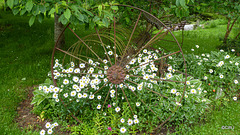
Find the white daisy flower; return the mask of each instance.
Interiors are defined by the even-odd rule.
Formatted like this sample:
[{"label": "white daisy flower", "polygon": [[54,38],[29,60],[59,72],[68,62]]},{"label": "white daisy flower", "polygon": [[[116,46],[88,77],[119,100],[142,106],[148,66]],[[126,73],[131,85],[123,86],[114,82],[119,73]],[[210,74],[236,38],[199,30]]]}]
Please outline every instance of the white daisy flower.
[{"label": "white daisy flower", "polygon": [[222,74],[219,75],[219,76],[221,80],[224,76]]},{"label": "white daisy flower", "polygon": [[66,84],[64,85],[69,84],[69,80],[68,79],[65,79],[63,80],[63,84]]},{"label": "white daisy flower", "polygon": [[186,81],[186,84],[189,85],[190,85],[190,81]]},{"label": "white daisy flower", "polygon": [[204,80],[207,80],[209,78],[206,76],[204,76]]},{"label": "white daisy flower", "polygon": [[83,63],[82,63],[78,66],[81,68],[85,68],[85,64]]},{"label": "white daisy flower", "polygon": [[137,119],[137,115],[132,116],[136,119]]},{"label": "white daisy flower", "polygon": [[116,93],[114,92],[116,91],[112,89],[110,92],[112,94]]},{"label": "white daisy flower", "polygon": [[126,122],[125,121],[125,119],[121,118],[120,121],[122,123]]},{"label": "white daisy flower", "polygon": [[171,93],[175,94],[177,92],[176,89],[171,89]]},{"label": "white daisy flower", "polygon": [[45,135],[45,130],[42,129],[40,132],[40,135]]},{"label": "white daisy flower", "polygon": [[136,102],[136,106],[139,107],[140,105],[140,103],[138,102]]},{"label": "white daisy flower", "polygon": [[181,103],[177,102],[175,103],[179,106],[182,106]]},{"label": "white daisy flower", "polygon": [[237,97],[233,97],[233,100],[236,101],[237,99]]},{"label": "white daisy flower", "polygon": [[196,45],[196,48],[199,48],[199,45]]},{"label": "white daisy flower", "polygon": [[54,133],[53,132],[53,130],[52,129],[48,129],[47,133],[50,134]]},{"label": "white daisy flower", "polygon": [[71,94],[70,94],[73,98],[76,94],[76,91],[71,91]]},{"label": "white daisy flower", "polygon": [[133,123],[134,122],[130,119],[128,119],[128,124],[130,127]]},{"label": "white daisy flower", "polygon": [[115,110],[117,112],[119,112],[121,110],[120,107],[116,107]]},{"label": "white daisy flower", "polygon": [[134,118],[134,124],[138,124],[139,122],[140,121],[136,118],[135,120]]},{"label": "white daisy flower", "polygon": [[109,55],[113,55],[113,52],[111,51],[108,52]]},{"label": "white daisy flower", "polygon": [[87,93],[83,93],[83,98],[86,98],[88,96]]},{"label": "white daisy flower", "polygon": [[237,62],[234,64],[237,66],[240,64]]},{"label": "white daisy flower", "polygon": [[227,55],[226,54],[225,59],[229,59],[230,57],[231,56]]},{"label": "white daisy flower", "polygon": [[51,126],[50,122],[47,122],[45,125],[46,128],[50,128]]},{"label": "white daisy flower", "polygon": [[101,95],[98,95],[97,98],[98,99],[100,100],[101,99]]},{"label": "white daisy flower", "polygon": [[89,98],[90,99],[94,99],[94,95],[90,95]]},{"label": "white daisy flower", "polygon": [[198,92],[194,89],[192,89],[189,91],[193,94],[196,94]]},{"label": "white daisy flower", "polygon": [[191,49],[191,51],[194,51],[194,49]]},{"label": "white daisy flower", "polygon": [[126,132],[126,128],[125,127],[121,127],[120,130],[121,133],[125,133]]},{"label": "white daisy flower", "polygon": [[209,73],[213,73],[213,70],[211,69],[209,69]]},{"label": "white daisy flower", "polygon": [[66,99],[68,97],[68,93],[65,93],[64,96]]},{"label": "white daisy flower", "polygon": [[97,109],[101,109],[101,105],[99,104],[98,103]]},{"label": "white daisy flower", "polygon": [[237,84],[238,84],[238,80],[234,80],[234,83]]},{"label": "white daisy flower", "polygon": [[57,99],[58,98],[58,94],[54,93],[53,96],[54,99]]}]

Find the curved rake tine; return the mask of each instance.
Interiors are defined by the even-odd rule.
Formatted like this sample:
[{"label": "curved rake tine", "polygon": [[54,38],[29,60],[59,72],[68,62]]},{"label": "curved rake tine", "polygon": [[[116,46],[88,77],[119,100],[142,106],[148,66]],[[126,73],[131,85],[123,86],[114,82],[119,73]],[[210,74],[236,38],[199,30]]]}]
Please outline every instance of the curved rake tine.
[{"label": "curved rake tine", "polygon": [[120,64],[121,66],[122,60],[123,58],[126,53],[128,47],[130,43],[132,37],[135,31],[137,25],[141,16],[141,12],[142,13],[141,11],[136,22],[133,30],[130,37],[126,47],[125,48],[123,54],[121,58],[119,66]]},{"label": "curved rake tine", "polygon": [[93,75],[107,75],[105,74],[93,73],[71,73],[63,72],[59,72],[57,73],[70,74],[78,74],[76,75],[81,74],[79,75],[83,74],[87,74],[86,75],[88,74]]},{"label": "curved rake tine", "polygon": [[[146,87],[144,88],[158,95],[167,99],[169,99],[169,97],[163,95],[157,92],[150,89]],[[138,84],[130,80],[126,79],[128,81],[137,85],[138,85]],[[175,100],[174,102],[176,102]]]},{"label": "curved rake tine", "polygon": [[103,106],[101,110],[102,112],[103,110],[103,109],[108,98],[111,88],[110,86],[106,99],[105,97],[105,100]]},{"label": "curved rake tine", "polygon": [[96,32],[102,45],[105,52],[109,61],[112,67],[112,63],[107,51],[106,52],[106,48],[105,48],[101,38],[97,29],[96,30],[96,26],[95,28]]},{"label": "curved rake tine", "polygon": [[123,89],[124,88],[121,88],[124,95],[126,99],[132,113],[134,116],[134,113],[131,106],[125,93]]},{"label": "curved rake tine", "polygon": [[68,27],[80,41],[93,53],[99,60],[107,66],[109,66],[105,64],[107,63],[104,63],[102,59],[88,46],[75,32],[69,27]]},{"label": "curved rake tine", "polygon": [[[153,114],[158,115],[148,106],[147,106],[145,102],[137,96],[137,94],[133,91],[131,89],[131,93],[132,91],[133,93],[144,105],[148,107],[148,108]],[[123,83],[129,88],[127,84],[124,82]],[[156,116],[160,119],[158,120],[163,120],[158,116]]]},{"label": "curved rake tine", "polygon": [[[148,79],[150,80],[154,80],[161,81],[166,81],[173,82],[186,83],[184,82],[180,81],[168,80],[164,79],[152,78]],[[141,76],[130,75],[128,76],[140,78],[143,79],[143,77]]]},{"label": "curved rake tine", "polygon": [[[72,57],[81,61],[85,63],[93,66],[93,65],[75,56],[61,49],[56,47],[56,49]],[[105,71],[106,70],[100,67],[96,66],[95,66],[95,67]]]},{"label": "curved rake tine", "polygon": [[83,123],[83,122],[79,120],[76,116],[74,116],[72,112],[69,110],[64,102],[61,97],[59,98],[62,103],[67,110],[73,118],[79,122],[79,123]]},{"label": "curved rake tine", "polygon": [[115,28],[116,30],[115,21],[115,15],[114,18],[114,53],[115,63],[116,65],[116,31]]},{"label": "curved rake tine", "polygon": [[167,57],[175,54],[180,52],[182,51],[179,51],[166,55],[154,60],[152,60],[143,64],[139,65],[128,70],[126,71],[128,72],[136,68],[150,63],[156,61]]},{"label": "curved rake tine", "polygon": [[[159,31],[156,35],[147,42],[139,51],[135,54],[134,55],[132,58],[127,61],[128,64],[131,60],[132,59],[134,58],[145,48],[153,41],[151,40],[155,40],[153,39],[160,34],[164,29],[163,27],[163,29]],[[159,38],[164,35],[166,35],[164,34],[168,32],[168,31],[162,34],[157,38]]]},{"label": "curved rake tine", "polygon": [[115,88],[116,92],[116,102],[117,100],[117,85],[115,85],[116,90]]},{"label": "curved rake tine", "polygon": [[93,94],[94,95],[99,91],[106,85],[110,82],[108,80],[102,87]]}]

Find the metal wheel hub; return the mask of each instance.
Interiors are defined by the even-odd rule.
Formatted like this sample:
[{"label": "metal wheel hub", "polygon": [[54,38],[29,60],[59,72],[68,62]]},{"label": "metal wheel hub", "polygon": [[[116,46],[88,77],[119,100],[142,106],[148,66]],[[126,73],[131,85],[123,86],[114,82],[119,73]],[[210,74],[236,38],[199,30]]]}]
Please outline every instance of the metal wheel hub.
[{"label": "metal wheel hub", "polygon": [[110,82],[114,84],[119,84],[124,81],[126,75],[124,69],[121,67],[117,65],[114,65],[108,69],[107,72],[107,77]]}]

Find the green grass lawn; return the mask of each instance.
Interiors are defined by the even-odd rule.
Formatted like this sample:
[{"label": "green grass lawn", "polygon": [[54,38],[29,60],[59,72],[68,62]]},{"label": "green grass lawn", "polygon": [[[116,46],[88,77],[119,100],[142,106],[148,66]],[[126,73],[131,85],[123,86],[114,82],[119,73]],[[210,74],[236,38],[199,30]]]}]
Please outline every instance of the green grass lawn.
[{"label": "green grass lawn", "polygon": [[[54,45],[53,38],[54,24],[53,19],[45,19],[42,24],[37,22],[30,28],[28,24],[28,17],[13,16],[12,13],[6,13],[1,10],[0,17],[0,76],[1,74],[0,83],[0,134],[10,134],[15,135],[27,133],[22,133],[14,119],[17,115],[16,109],[21,101],[26,98],[28,88],[43,83],[50,69],[50,63],[52,51]],[[239,117],[240,108],[239,103],[230,103],[228,107],[221,110],[216,110],[206,116],[209,118],[207,122],[200,126],[196,125],[186,134],[196,134],[200,133],[205,134],[214,134],[237,133],[240,129]],[[220,44],[219,37],[223,37],[227,25],[218,25],[217,27],[209,29],[200,29],[193,31],[184,31],[184,37],[183,52],[191,52],[192,47],[196,50],[195,53],[198,54],[209,52],[213,50],[217,50],[216,46]],[[221,126],[233,126],[235,127],[234,131],[228,130],[220,130]],[[173,32],[176,36],[177,39],[181,41],[181,32]],[[83,31],[80,35],[85,35],[89,33]],[[199,45],[200,47],[197,51],[195,45]],[[167,47],[171,43],[164,43]],[[69,41],[72,38],[67,35]],[[166,37],[170,39],[172,37]]]}]

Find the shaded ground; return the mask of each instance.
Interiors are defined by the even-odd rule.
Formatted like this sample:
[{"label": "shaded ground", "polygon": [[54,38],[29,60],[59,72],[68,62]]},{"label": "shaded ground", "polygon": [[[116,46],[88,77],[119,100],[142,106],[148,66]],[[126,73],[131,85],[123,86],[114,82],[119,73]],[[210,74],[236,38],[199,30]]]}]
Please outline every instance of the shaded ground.
[{"label": "shaded ground", "polygon": [[[23,132],[30,131],[39,131],[40,133],[40,130],[45,129],[46,131],[45,125],[47,121],[46,120],[42,121],[38,118],[40,117],[30,112],[33,108],[33,104],[32,106],[31,103],[33,96],[33,88],[29,88],[29,92],[26,99],[19,104],[19,108],[18,106],[17,109],[18,115],[15,120],[18,124],[21,129],[23,129]],[[58,126],[53,129],[55,134],[60,134],[62,135],[69,134],[69,132],[65,132],[61,131],[60,130],[61,125]],[[50,123],[52,123],[51,121]]]}]

